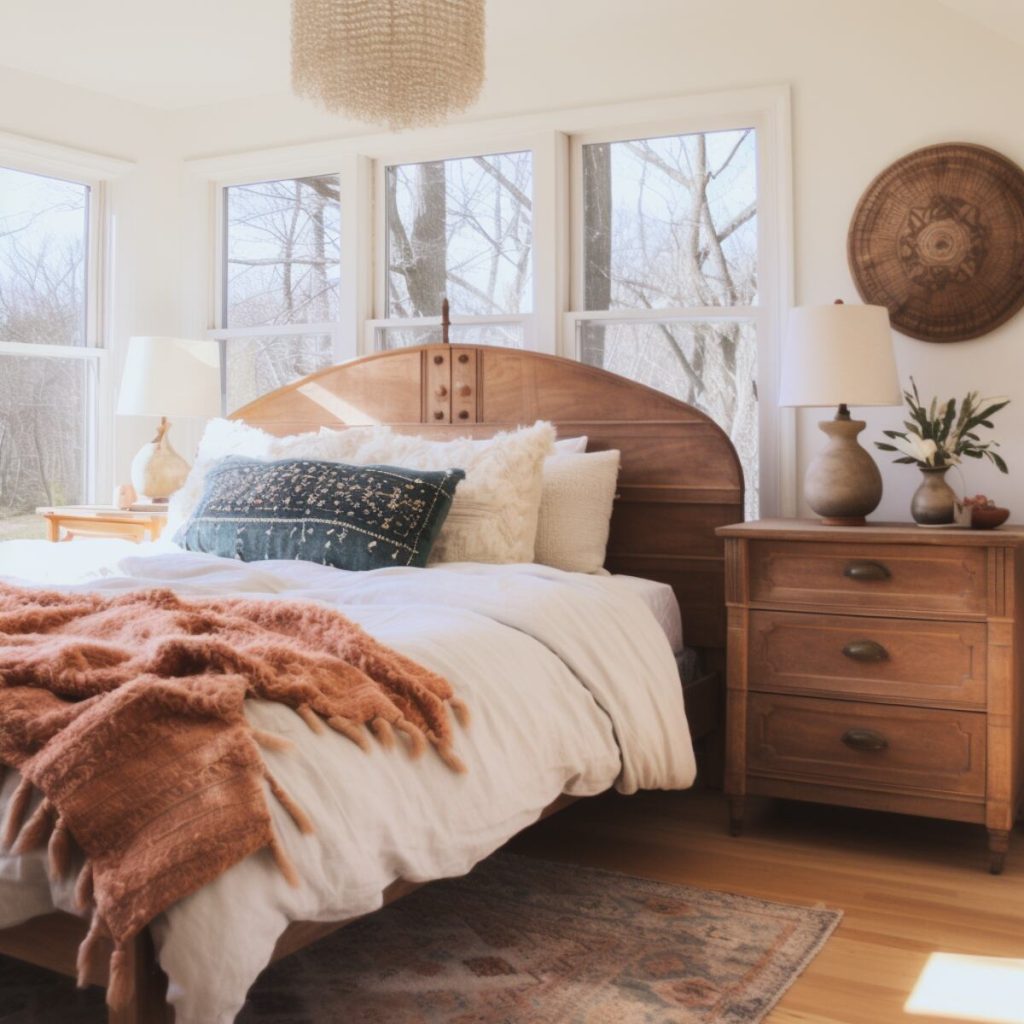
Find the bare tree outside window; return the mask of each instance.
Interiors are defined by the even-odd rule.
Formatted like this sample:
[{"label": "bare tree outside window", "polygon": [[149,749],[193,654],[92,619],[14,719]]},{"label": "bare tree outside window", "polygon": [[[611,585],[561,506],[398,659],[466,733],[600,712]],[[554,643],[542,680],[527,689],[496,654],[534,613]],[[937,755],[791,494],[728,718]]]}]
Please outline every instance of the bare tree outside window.
[{"label": "bare tree outside window", "polygon": [[[638,380],[688,402],[706,412],[730,434],[743,462],[748,494],[748,514],[757,514],[757,328],[751,315],[757,303],[757,177],[755,132],[747,129],[582,145],[583,231],[583,303],[587,312],[622,313],[610,318],[579,319],[579,356],[586,362]],[[707,315],[715,307],[724,310],[721,320]],[[648,313],[630,320],[629,311]]]},{"label": "bare tree outside window", "polygon": [[[391,166],[385,170],[385,190],[387,251],[387,313],[394,320],[440,316],[442,299],[446,294],[456,315],[492,317],[532,312],[532,153],[527,151]],[[440,340],[435,328],[409,326],[378,331],[378,340],[385,348]],[[522,324],[511,322],[475,331],[476,343],[522,344]],[[462,341],[475,336],[464,324]]]},{"label": "bare tree outside window", "polygon": [[299,335],[272,337],[239,337],[228,342],[228,366],[226,404],[228,410],[236,410],[277,387],[313,373],[335,363],[331,335]]},{"label": "bare tree outside window", "polygon": [[[448,340],[454,344],[479,345],[491,345],[513,348],[524,348],[525,334],[522,323],[462,324],[451,324]],[[442,339],[441,326],[414,326],[378,326],[375,331],[377,350],[441,343]]]},{"label": "bare tree outside window", "polygon": [[[224,267],[223,324],[226,329],[326,324],[338,320],[340,284],[340,184],[336,174],[232,186],[224,189]],[[293,334],[227,338],[226,383],[229,410],[335,361],[330,336],[298,331]]]},{"label": "bare tree outside window", "polygon": [[[93,409],[95,366],[91,359],[62,357],[62,350],[82,348],[86,343],[86,278],[90,189],[85,185],[0,167],[0,539],[42,535],[42,522],[33,515],[37,505],[80,503],[88,495],[88,437]],[[27,346],[52,346],[54,352],[41,355]]]}]

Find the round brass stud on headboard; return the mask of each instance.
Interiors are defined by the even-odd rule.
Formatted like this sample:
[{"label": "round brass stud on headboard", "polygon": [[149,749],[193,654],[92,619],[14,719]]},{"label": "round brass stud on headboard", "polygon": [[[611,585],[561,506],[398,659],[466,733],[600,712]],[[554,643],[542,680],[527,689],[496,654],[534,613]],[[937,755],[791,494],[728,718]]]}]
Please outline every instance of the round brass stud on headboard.
[{"label": "round brass stud on headboard", "polygon": [[463,419],[464,420],[469,418],[469,412],[464,409],[459,411],[458,415],[459,419]]},{"label": "round brass stud on headboard", "polygon": [[464,364],[468,362],[469,358],[467,354],[463,353],[458,356],[459,363]]},{"label": "round brass stud on headboard", "polygon": [[439,365],[443,363],[444,357],[441,355],[436,355],[432,358],[435,365]]},{"label": "round brass stud on headboard", "polygon": [[434,413],[434,417],[436,420],[440,420],[444,418],[444,412],[441,410],[436,410]]}]

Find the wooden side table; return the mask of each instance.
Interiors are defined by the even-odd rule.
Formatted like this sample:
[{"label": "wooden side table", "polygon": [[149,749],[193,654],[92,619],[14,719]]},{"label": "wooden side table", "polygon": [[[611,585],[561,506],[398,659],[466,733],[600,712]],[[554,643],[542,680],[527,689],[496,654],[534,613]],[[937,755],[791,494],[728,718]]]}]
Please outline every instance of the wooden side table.
[{"label": "wooden side table", "polygon": [[62,507],[40,507],[35,511],[47,520],[48,540],[54,542],[84,537],[123,538],[137,542],[158,539],[166,522],[166,508],[156,508],[145,510],[120,510],[112,506],[66,506]]},{"label": "wooden side table", "polygon": [[728,615],[727,750],[726,782],[734,833],[741,828],[744,798],[749,794],[805,800],[974,822],[987,827],[992,873],[1000,873],[1022,797],[1024,618],[1024,526],[993,530],[925,529],[905,524],[832,527],[801,520],[768,520],[724,527]]}]

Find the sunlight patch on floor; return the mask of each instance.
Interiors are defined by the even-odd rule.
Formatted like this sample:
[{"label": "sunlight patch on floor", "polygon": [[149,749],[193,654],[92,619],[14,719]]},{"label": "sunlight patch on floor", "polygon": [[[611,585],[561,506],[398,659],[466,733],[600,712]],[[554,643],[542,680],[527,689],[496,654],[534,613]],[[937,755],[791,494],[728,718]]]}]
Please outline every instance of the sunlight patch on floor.
[{"label": "sunlight patch on floor", "polygon": [[930,957],[904,1007],[907,1014],[924,1014],[992,1024],[1024,1024],[1024,959],[973,956],[934,952]]}]

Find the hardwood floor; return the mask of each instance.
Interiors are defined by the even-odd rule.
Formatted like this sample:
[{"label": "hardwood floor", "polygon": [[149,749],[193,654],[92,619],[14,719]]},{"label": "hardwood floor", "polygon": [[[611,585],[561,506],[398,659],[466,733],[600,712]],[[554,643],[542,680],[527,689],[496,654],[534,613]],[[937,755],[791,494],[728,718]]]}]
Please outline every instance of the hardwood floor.
[{"label": "hardwood floor", "polygon": [[1016,829],[1004,875],[989,875],[984,830],[979,826],[807,804],[752,801],[745,836],[728,836],[726,799],[718,792],[696,790],[686,793],[646,793],[626,798],[613,794],[580,802],[517,838],[511,848],[523,853],[787,902],[825,905],[845,912],[840,928],[768,1018],[768,1024],[888,1024],[948,1024],[952,1018],[904,1014],[903,1006],[931,953],[941,952],[1016,958],[1024,957],[1024,831]]}]

